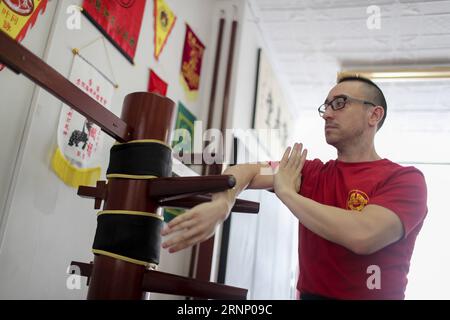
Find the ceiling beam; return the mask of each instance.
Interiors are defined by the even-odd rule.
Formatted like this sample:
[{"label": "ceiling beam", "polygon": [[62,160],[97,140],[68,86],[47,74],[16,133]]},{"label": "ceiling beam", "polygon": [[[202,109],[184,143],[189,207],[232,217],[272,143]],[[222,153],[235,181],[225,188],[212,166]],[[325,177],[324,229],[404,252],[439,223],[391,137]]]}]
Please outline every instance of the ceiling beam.
[{"label": "ceiling beam", "polygon": [[427,68],[417,69],[413,68],[397,69],[373,70],[346,70],[338,72],[337,77],[338,80],[344,77],[349,76],[358,76],[367,78],[375,80],[403,80],[408,79],[412,80],[431,79],[441,79],[450,78],[450,67],[435,67],[431,68]]}]

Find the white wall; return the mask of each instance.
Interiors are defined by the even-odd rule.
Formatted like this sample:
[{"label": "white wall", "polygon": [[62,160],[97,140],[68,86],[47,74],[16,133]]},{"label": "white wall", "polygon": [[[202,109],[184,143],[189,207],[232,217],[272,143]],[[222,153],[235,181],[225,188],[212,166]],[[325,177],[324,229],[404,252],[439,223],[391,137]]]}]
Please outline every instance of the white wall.
[{"label": "white wall", "polygon": [[415,81],[379,82],[380,87],[384,90],[388,105],[388,113],[385,124],[376,137],[377,149],[381,155],[394,161],[398,161],[405,165],[413,165],[423,172],[426,180],[428,193],[428,214],[424,222],[422,229],[417,238],[408,276],[408,284],[405,295],[405,299],[450,299],[450,294],[447,289],[450,285],[450,279],[446,276],[450,259],[450,250],[441,250],[439,244],[450,243],[450,235],[447,230],[450,220],[444,200],[447,196],[450,179],[450,148],[448,148],[450,137],[450,129],[448,125],[450,118],[449,106],[450,92],[450,81],[445,79],[426,81]]},{"label": "white wall", "polygon": [[[20,146],[24,128],[26,126],[27,118],[32,100],[33,93],[37,87],[33,83],[23,76],[18,76],[7,68],[0,72],[0,79],[1,83],[0,90],[2,98],[0,102],[0,136],[2,147],[2,151],[0,154],[0,222],[3,215],[4,208],[15,164],[17,154]],[[47,45],[48,31],[51,27],[56,7],[56,2],[52,2],[48,4],[45,12],[39,16],[37,22],[33,28],[29,30],[22,44],[35,54],[42,58]]]},{"label": "white wall", "polygon": [[[4,203],[7,192],[11,190],[7,205],[3,211],[2,230],[0,253],[0,299],[84,299],[87,291],[84,284],[81,290],[66,290],[66,270],[71,260],[89,262],[92,258],[91,249],[96,223],[96,217],[93,202],[78,198],[75,190],[64,185],[50,169],[50,160],[56,146],[56,134],[61,102],[42,90],[37,89],[35,101],[31,103],[34,86],[29,80],[12,74],[8,69],[0,73],[0,93],[2,97],[0,124],[2,144],[6,149],[0,156],[0,177],[2,182],[0,192],[0,206]],[[176,102],[180,100],[199,118],[205,117],[212,67],[213,47],[210,43],[215,34],[211,32],[212,21],[216,18],[212,13],[214,2],[209,0],[166,0],[177,16],[177,21],[158,63],[153,58],[153,1],[147,1],[134,67],[107,41],[107,50],[112,62],[115,77],[119,84],[119,89],[115,92],[112,111],[119,116],[123,99],[127,93],[146,90],[148,81],[148,68],[153,68],[169,85],[167,96]],[[69,4],[81,4],[81,1],[49,1],[49,8],[29,33],[23,44],[42,56],[50,27],[54,30],[47,47],[48,54],[46,61],[63,75],[68,77],[73,57],[69,49],[75,47],[82,47],[101,35],[83,16],[81,30],[68,30],[65,25],[67,16],[66,9]],[[185,21],[189,24],[206,46],[198,101],[191,103],[187,101],[179,81],[180,64],[185,32]],[[181,275],[188,275],[190,249],[173,255],[162,252],[160,270]],[[101,43],[99,42],[81,51],[84,56],[102,70],[109,74]],[[107,138],[103,152],[103,179],[108,160],[108,151],[113,141]],[[25,123],[28,110],[32,110],[29,123]],[[52,13],[56,11],[56,20],[52,23]],[[19,87],[21,93],[13,96]],[[14,165],[16,170],[11,184]],[[22,131],[25,137],[21,141]]]}]

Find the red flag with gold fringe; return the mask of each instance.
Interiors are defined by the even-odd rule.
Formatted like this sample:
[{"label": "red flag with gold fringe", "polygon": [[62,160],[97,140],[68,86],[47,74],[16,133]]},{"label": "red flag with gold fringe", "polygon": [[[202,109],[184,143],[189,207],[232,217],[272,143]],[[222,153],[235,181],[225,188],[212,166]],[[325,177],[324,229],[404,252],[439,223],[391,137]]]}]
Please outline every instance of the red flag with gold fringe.
[{"label": "red flag with gold fringe", "polygon": [[142,0],[84,0],[83,5],[83,13],[125,57],[128,60],[133,63],[134,58],[138,42],[146,1]]},{"label": "red flag with gold fringe", "polygon": [[200,79],[203,56],[205,48],[203,44],[190,27],[186,23],[186,31],[185,40],[182,58],[181,69],[181,82],[187,94],[188,100],[195,100],[197,97],[200,84]]}]

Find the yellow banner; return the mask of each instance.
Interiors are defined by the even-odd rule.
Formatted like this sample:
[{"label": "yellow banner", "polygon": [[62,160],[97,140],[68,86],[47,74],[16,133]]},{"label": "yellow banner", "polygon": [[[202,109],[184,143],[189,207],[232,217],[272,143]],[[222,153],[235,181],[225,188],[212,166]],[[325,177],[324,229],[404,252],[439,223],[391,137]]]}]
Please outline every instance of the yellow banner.
[{"label": "yellow banner", "polygon": [[19,41],[23,39],[29,27],[29,24],[34,25],[40,10],[46,9],[45,8],[47,0],[0,0],[0,29],[9,35],[10,37]]},{"label": "yellow banner", "polygon": [[164,0],[154,0],[154,57],[158,60],[159,56],[163,49],[172,30],[176,20],[177,19],[172,10],[168,6]]}]

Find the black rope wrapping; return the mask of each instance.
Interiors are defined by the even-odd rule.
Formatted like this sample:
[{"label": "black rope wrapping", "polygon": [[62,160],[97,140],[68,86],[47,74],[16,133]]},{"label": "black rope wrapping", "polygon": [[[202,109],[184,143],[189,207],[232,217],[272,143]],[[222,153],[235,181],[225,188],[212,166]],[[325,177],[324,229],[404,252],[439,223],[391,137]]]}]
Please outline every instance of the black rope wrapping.
[{"label": "black rope wrapping", "polygon": [[97,216],[97,228],[93,246],[93,250],[101,250],[150,264],[159,264],[161,240],[160,232],[164,223],[160,219],[149,216],[128,214],[102,214]]},{"label": "black rope wrapping", "polygon": [[167,177],[171,176],[172,170],[172,152],[170,148],[164,144],[153,142],[140,142],[138,143],[127,143],[114,145],[111,149],[109,166],[107,171],[107,175],[112,174],[137,175],[163,177]]}]

